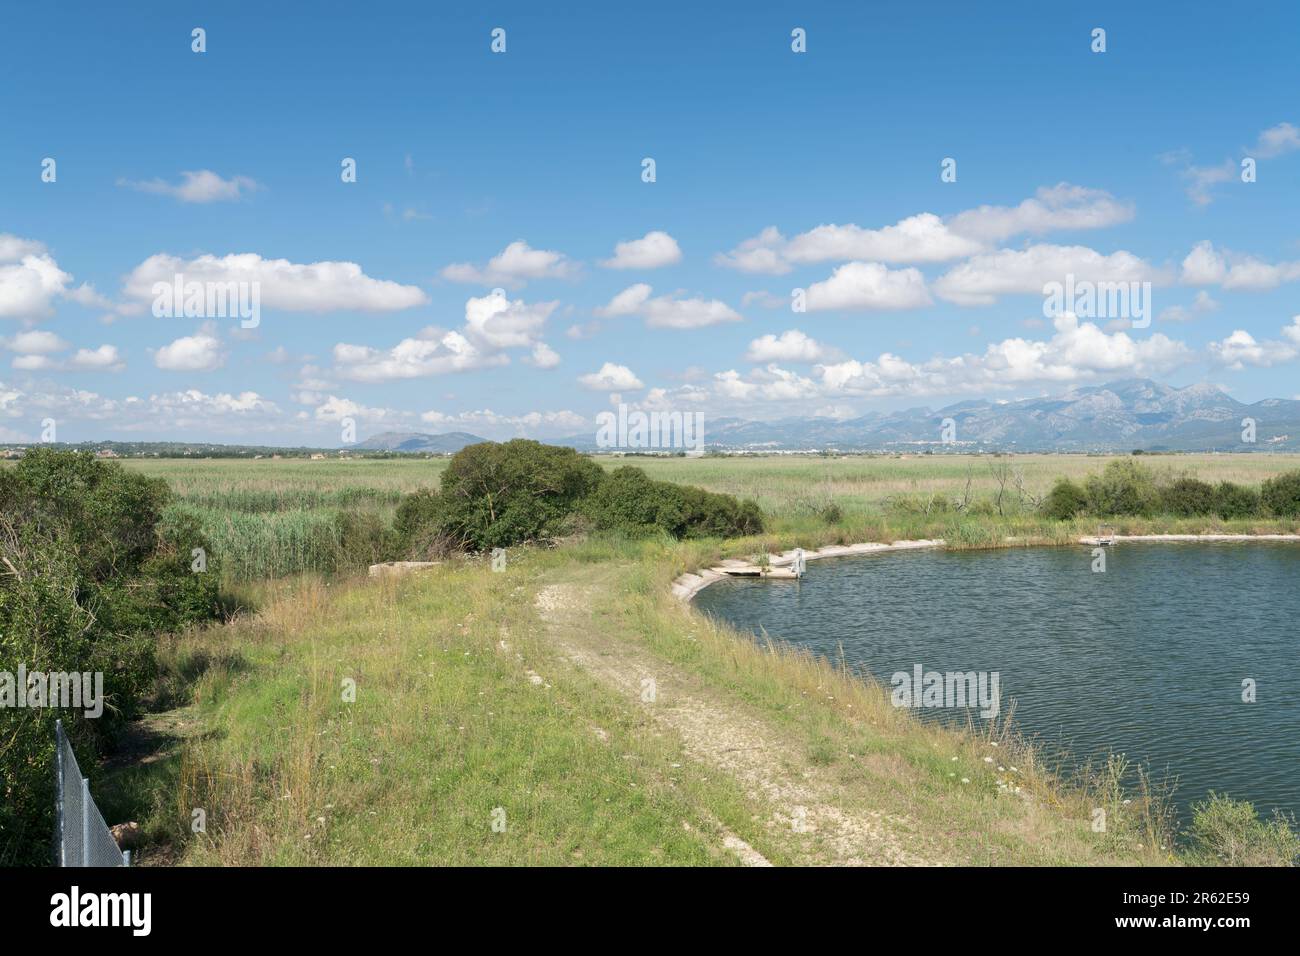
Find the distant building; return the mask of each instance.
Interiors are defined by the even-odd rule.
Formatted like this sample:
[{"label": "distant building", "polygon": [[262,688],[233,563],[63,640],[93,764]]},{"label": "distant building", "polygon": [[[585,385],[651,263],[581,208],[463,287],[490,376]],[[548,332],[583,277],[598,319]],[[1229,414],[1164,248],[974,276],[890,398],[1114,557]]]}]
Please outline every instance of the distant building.
[{"label": "distant building", "polygon": [[111,448],[105,448],[97,451],[95,456],[98,458],[114,458],[118,457],[117,453]]},{"label": "distant building", "polygon": [[323,460],[326,456],[322,453],[314,453],[310,456],[312,460]]}]

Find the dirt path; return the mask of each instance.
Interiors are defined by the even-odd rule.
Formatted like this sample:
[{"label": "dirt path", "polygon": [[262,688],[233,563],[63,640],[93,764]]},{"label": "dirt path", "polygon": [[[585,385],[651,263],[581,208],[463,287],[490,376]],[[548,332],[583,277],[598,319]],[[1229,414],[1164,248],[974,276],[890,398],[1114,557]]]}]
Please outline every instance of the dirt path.
[{"label": "dirt path", "polygon": [[[727,700],[696,678],[595,623],[593,609],[616,593],[613,589],[582,581],[546,585],[537,595],[536,606],[547,627],[547,633],[561,654],[625,697],[648,709],[654,719],[678,735],[691,758],[727,773],[774,811],[766,825],[787,844],[798,863],[825,865],[933,865],[935,861],[917,853],[899,833],[913,829],[908,820],[878,812],[847,812],[830,801],[832,788],[781,730],[736,701]],[[724,834],[724,845],[748,865],[771,865],[760,854],[733,833]]]}]

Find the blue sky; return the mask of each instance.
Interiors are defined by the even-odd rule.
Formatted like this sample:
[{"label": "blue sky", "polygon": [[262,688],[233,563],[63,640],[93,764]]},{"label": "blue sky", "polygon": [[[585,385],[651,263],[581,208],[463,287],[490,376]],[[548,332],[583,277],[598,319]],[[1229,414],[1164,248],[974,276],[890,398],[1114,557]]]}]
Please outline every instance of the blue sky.
[{"label": "blue sky", "polygon": [[[61,440],[161,438],[336,445],[347,417],[361,436],[390,429],[543,437],[587,433],[612,401],[718,416],[785,418],[1037,395],[1139,375],[1178,385],[1210,380],[1244,401],[1296,396],[1300,349],[1300,144],[1295,5],[1258,3],[1245,14],[1216,5],[1048,4],[571,4],[559,13],[518,2],[446,11],[425,3],[304,5],[192,3],[6,5],[0,29],[0,441],[33,441],[52,417]],[[157,317],[152,284],[180,274],[188,281],[257,283],[261,309],[256,329],[227,316]],[[1148,325],[1122,314],[1043,316],[1045,282],[1151,282]],[[357,160],[357,182],[342,182],[343,158]],[[943,159],[956,159],[956,182],[941,181]],[[206,30],[206,53],[192,51],[193,28]],[[793,29],[806,30],[806,53],[791,50]],[[1241,181],[1242,159],[1255,160],[1256,182]],[[489,48],[496,27],[506,30],[504,54]],[[1095,27],[1105,28],[1106,52],[1092,52]],[[803,289],[806,312],[792,311],[792,290]],[[655,159],[655,182],[643,182],[644,158]]]}]

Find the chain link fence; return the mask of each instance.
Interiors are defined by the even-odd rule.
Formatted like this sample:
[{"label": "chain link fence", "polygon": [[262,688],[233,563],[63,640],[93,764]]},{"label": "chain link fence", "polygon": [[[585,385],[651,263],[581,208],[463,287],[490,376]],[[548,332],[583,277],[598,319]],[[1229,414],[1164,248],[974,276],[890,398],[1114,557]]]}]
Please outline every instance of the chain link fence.
[{"label": "chain link fence", "polygon": [[60,719],[56,724],[56,812],[57,818],[56,849],[57,865],[67,867],[111,867],[130,866],[130,853],[121,851],[89,792],[89,781],[82,775]]}]

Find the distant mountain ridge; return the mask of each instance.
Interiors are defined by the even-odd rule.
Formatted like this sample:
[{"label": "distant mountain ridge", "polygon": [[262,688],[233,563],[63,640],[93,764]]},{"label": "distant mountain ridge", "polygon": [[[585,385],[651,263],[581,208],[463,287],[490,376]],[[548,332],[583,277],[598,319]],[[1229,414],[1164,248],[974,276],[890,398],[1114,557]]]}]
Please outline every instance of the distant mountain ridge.
[{"label": "distant mountain ridge", "polygon": [[[1000,402],[982,400],[964,401],[938,409],[916,408],[843,420],[816,418],[763,422],[732,418],[704,419],[704,442],[707,448],[738,451],[844,450],[857,451],[986,450],[1068,452],[1145,450],[1150,451],[1300,451],[1300,400],[1269,399],[1250,404],[1237,401],[1211,383],[1177,388],[1144,379],[1128,379],[1104,385],[1072,388],[1059,396]],[[595,450],[595,433],[558,442],[585,450]],[[1243,418],[1255,421],[1255,442],[1243,441]],[[945,442],[944,421],[951,419],[951,443]]]},{"label": "distant mountain ridge", "polygon": [[461,432],[434,434],[414,432],[399,432],[391,431],[377,434],[351,447],[366,451],[389,451],[415,453],[433,453],[446,454],[455,453],[469,445],[481,443],[489,440],[469,433]]}]

